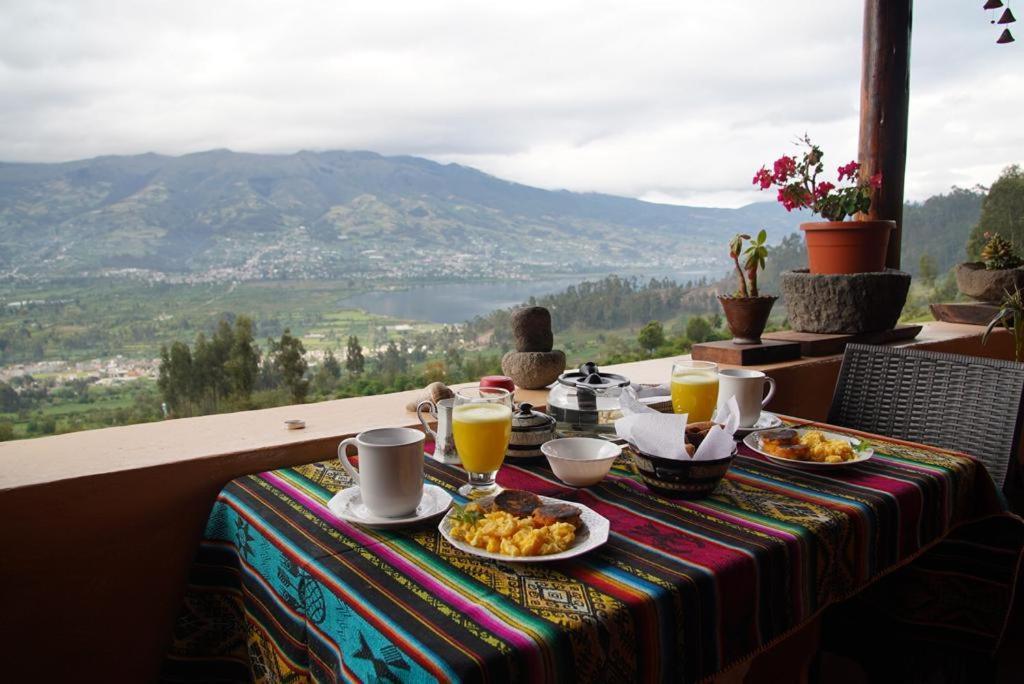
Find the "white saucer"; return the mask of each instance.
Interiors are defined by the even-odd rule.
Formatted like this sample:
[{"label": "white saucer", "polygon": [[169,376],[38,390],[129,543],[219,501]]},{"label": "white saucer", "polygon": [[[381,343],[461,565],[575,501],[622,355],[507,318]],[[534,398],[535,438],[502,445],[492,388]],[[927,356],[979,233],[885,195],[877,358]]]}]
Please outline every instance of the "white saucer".
[{"label": "white saucer", "polygon": [[372,515],[361,499],[359,487],[354,486],[338,492],[328,503],[329,510],[337,517],[348,522],[372,528],[388,529],[417,524],[443,515],[451,506],[453,499],[443,488],[429,484],[424,484],[423,497],[414,514],[399,518],[388,518]]},{"label": "white saucer", "polygon": [[782,425],[782,421],[777,415],[763,410],[756,423],[750,427],[739,427],[735,433],[735,438],[738,440],[755,431],[778,428]]}]

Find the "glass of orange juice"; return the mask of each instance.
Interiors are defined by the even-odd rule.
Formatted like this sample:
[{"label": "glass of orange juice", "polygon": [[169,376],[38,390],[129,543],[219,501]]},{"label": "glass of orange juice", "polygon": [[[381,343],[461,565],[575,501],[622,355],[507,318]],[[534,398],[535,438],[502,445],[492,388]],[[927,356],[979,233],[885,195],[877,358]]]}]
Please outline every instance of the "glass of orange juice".
[{"label": "glass of orange juice", "polygon": [[671,382],[671,394],[674,413],[688,414],[688,422],[697,422],[710,420],[716,407],[719,385],[717,363],[684,359],[673,364]]},{"label": "glass of orange juice", "polygon": [[456,449],[462,464],[468,475],[468,483],[459,489],[459,493],[471,499],[490,494],[498,490],[495,477],[503,462],[510,439],[512,416],[512,395],[507,389],[490,387],[473,387],[457,390],[452,416],[452,428]]}]

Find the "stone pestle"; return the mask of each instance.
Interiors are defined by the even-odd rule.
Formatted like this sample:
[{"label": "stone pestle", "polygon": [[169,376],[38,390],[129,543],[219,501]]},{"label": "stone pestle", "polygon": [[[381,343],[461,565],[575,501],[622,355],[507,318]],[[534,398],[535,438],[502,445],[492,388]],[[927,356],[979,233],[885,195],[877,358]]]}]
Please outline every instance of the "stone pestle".
[{"label": "stone pestle", "polygon": [[553,350],[553,336],[550,313],[546,308],[533,306],[516,309],[511,316],[512,331],[516,349],[505,354],[502,360],[502,369],[505,374],[512,378],[517,386],[526,389],[541,389],[553,383],[565,369],[566,359],[564,352],[560,350]]}]

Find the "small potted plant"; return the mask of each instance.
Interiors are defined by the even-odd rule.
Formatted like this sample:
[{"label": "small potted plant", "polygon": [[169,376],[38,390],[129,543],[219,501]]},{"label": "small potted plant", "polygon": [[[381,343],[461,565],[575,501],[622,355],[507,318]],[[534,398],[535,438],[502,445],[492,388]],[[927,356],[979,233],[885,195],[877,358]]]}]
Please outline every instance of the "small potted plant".
[{"label": "small potted plant", "polygon": [[[736,234],[729,243],[730,258],[734,261],[737,274],[739,287],[734,295],[720,295],[719,299],[724,311],[735,344],[758,344],[777,296],[761,295],[758,290],[757,271],[764,268],[768,250],[766,243],[767,235],[765,230],[761,230],[755,239],[745,234]],[[749,246],[744,250],[744,240],[750,240]]]},{"label": "small potted plant", "polygon": [[965,295],[981,302],[999,303],[1006,293],[1016,291],[1024,287],[1024,261],[1017,255],[1010,242],[997,233],[984,232],[987,242],[981,252],[981,261],[962,263],[956,267],[956,278],[959,290]]},{"label": "small potted plant", "polygon": [[797,143],[807,148],[801,158],[785,155],[774,162],[772,170],[762,167],[754,176],[753,183],[763,190],[777,187],[777,199],[788,211],[805,208],[826,220],[800,224],[807,242],[809,269],[812,274],[846,274],[884,271],[890,232],[895,229],[895,222],[888,220],[845,219],[865,214],[870,208],[872,191],[881,187],[882,177],[880,172],[866,179],[861,177],[859,164],[855,161],[838,167],[836,184],[818,178],[824,171],[822,150],[805,135]]},{"label": "small potted plant", "polygon": [[990,321],[982,337],[982,344],[986,344],[989,336],[996,327],[1001,325],[1012,334],[1014,345],[1015,360],[1019,362],[1024,360],[1024,295],[1019,288],[1015,287],[1012,291],[1008,290],[1003,293],[999,311]]}]

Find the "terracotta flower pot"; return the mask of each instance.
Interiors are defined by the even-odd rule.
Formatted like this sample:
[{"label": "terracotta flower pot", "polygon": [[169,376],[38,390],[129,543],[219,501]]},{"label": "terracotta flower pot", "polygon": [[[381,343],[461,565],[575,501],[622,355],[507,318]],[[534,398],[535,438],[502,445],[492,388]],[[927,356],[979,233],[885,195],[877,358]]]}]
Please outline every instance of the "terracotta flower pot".
[{"label": "terracotta flower pot", "polygon": [[728,326],[734,337],[732,341],[736,344],[760,344],[760,337],[765,327],[772,308],[777,298],[776,296],[743,297],[731,296],[719,296],[718,298],[723,308]]},{"label": "terracotta flower pot", "polygon": [[836,221],[829,221],[804,223],[799,226],[804,231],[807,245],[809,268],[811,274],[847,274],[884,271],[890,232],[896,228],[893,220]]}]

